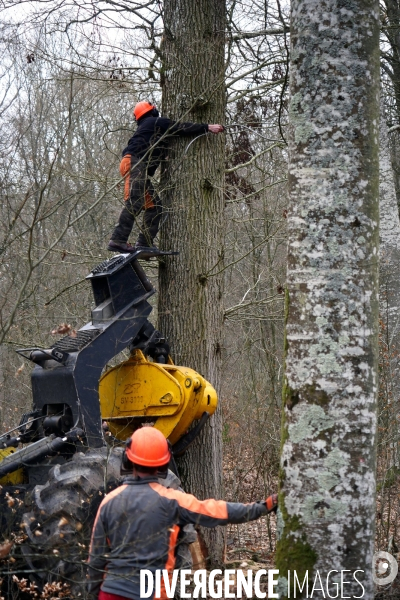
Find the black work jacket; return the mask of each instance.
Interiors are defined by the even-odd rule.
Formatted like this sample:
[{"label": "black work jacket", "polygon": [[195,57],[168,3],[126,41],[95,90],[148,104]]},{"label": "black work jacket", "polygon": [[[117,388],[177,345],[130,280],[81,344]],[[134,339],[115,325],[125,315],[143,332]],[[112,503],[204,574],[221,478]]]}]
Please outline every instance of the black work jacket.
[{"label": "black work jacket", "polygon": [[[125,479],[123,484],[105,497],[99,508],[93,530],[89,558],[89,587],[90,597],[97,598],[100,588],[104,591],[134,600],[140,600],[140,569],[148,569],[152,571],[166,569],[170,572],[175,568],[175,552],[180,528],[189,523],[210,527],[232,523],[242,523],[256,519],[267,513],[265,502],[247,504],[233,503],[211,499],[200,501],[192,495],[173,489],[162,486],[156,478],[150,477],[141,479],[132,476]],[[161,598],[166,598],[162,590]]]},{"label": "black work jacket", "polygon": [[138,122],[138,127],[134,134],[130,139],[127,146],[122,152],[122,156],[129,154],[143,160],[146,164],[148,176],[152,177],[164,156],[168,143],[172,136],[183,136],[200,135],[208,131],[208,124],[198,124],[187,122],[176,122],[167,118],[147,116],[145,114]]}]

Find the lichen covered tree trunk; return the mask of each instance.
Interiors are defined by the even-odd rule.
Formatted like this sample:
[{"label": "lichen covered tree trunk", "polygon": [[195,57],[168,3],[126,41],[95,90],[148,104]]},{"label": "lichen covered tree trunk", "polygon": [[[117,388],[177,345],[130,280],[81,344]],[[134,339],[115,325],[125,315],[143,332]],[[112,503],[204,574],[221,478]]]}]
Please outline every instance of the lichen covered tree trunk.
[{"label": "lichen covered tree trunk", "polygon": [[[374,597],[371,573],[374,539],[376,402],[378,383],[378,241],[379,7],[376,0],[292,0],[291,45],[289,183],[287,301],[285,352],[286,356],[280,485],[279,541],[277,551],[281,598],[287,597],[286,572],[296,570],[300,578],[308,569],[311,588],[317,569],[326,587],[326,576],[330,570],[364,570],[358,576],[365,588],[364,599]],[[360,584],[350,575],[343,593],[347,596],[361,596]],[[323,592],[314,591],[313,598],[324,598]],[[340,581],[340,575],[331,574],[330,581]],[[304,591],[296,597],[307,597]]]},{"label": "lichen covered tree trunk", "polygon": [[[224,136],[208,134],[190,144],[191,138],[177,139],[171,144],[162,180],[162,193],[168,216],[161,229],[161,247],[180,251],[179,257],[165,262],[160,268],[159,311],[159,327],[168,338],[175,362],[196,369],[219,390],[220,379],[223,314],[222,299],[223,280],[224,208]],[[163,114],[174,119],[202,123],[223,123],[225,108],[224,71],[225,0],[166,0],[164,18],[165,31],[162,45],[163,61]],[[221,418],[219,410],[180,462],[180,469],[186,489],[199,497],[222,497],[222,459]],[[222,529],[203,531],[211,562],[216,563],[222,560],[224,540]]]}]

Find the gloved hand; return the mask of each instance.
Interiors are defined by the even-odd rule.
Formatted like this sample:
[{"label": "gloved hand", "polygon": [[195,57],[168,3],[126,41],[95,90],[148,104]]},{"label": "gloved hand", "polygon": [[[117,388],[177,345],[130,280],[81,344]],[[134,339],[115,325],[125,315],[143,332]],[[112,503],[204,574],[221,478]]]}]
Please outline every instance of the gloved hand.
[{"label": "gloved hand", "polygon": [[277,494],[273,494],[266,499],[265,503],[268,513],[273,512],[277,513],[276,512],[278,507],[278,496]]}]

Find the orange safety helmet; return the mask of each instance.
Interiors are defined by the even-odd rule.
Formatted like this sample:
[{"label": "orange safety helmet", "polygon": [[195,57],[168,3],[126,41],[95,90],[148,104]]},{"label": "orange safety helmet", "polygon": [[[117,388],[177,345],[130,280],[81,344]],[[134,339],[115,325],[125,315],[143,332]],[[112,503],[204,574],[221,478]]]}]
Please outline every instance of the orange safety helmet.
[{"label": "orange safety helmet", "polygon": [[126,450],[126,456],[131,462],[141,466],[152,467],[160,467],[169,463],[171,455],[167,440],[161,432],[153,427],[144,427],[135,431],[132,435],[130,441],[127,445]]},{"label": "orange safety helmet", "polygon": [[137,122],[143,115],[152,110],[156,107],[153,105],[146,101],[141,101],[136,104],[133,111],[133,114]]}]

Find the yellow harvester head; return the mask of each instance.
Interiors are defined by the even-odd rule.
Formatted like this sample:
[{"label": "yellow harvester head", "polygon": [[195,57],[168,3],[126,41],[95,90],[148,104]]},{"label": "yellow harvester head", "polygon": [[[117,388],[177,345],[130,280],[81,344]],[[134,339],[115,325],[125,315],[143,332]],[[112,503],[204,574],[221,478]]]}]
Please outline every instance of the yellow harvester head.
[{"label": "yellow harvester head", "polygon": [[99,391],[102,419],[106,421],[112,434],[119,439],[124,440],[143,423],[152,423],[174,444],[183,436],[194,421],[200,419],[205,412],[213,415],[217,406],[217,395],[215,389],[205,379],[192,369],[171,364],[160,364],[148,361],[140,350],[135,350],[131,357],[126,361],[107,371],[100,379]]}]

